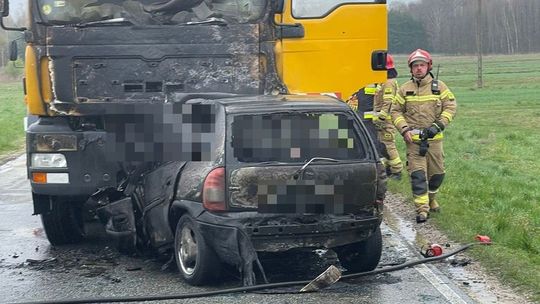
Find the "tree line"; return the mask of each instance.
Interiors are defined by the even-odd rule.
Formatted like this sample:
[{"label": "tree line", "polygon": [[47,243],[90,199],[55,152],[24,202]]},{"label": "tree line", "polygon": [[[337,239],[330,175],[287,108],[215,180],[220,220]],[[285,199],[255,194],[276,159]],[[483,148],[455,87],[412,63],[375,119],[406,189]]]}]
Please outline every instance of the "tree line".
[{"label": "tree line", "polygon": [[[389,51],[395,53],[407,53],[421,46],[433,52],[449,54],[476,54],[476,43],[477,19],[480,28],[482,43],[482,52],[486,54],[510,54],[536,52],[540,52],[540,0],[420,0],[416,2],[391,6],[389,12]],[[478,6],[481,1],[481,15],[478,15]]]}]

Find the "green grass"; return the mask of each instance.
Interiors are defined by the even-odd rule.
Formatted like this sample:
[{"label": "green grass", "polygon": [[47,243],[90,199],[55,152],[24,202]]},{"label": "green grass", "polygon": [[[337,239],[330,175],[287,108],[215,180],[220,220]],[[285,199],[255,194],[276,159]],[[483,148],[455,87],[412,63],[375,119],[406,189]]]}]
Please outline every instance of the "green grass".
[{"label": "green grass", "polygon": [[[445,160],[447,174],[439,195],[444,212],[434,216],[433,221],[452,238],[464,242],[470,242],[476,234],[489,235],[496,245],[488,247],[476,248],[471,252],[485,267],[511,285],[532,294],[534,302],[540,300],[540,99],[540,54],[511,56],[484,56],[484,89],[476,89],[477,68],[474,57],[435,57],[435,64],[441,63],[440,78],[452,89],[458,101],[458,115],[445,133]],[[389,187],[392,191],[406,194],[410,198],[410,186],[407,178],[398,183],[392,181]],[[406,57],[398,56],[397,61],[403,63],[397,68],[401,73],[400,84],[407,79]],[[401,153],[404,149],[402,141],[398,140]]]},{"label": "green grass", "polygon": [[15,150],[20,150],[24,145],[24,132],[23,119],[26,113],[26,106],[23,101],[23,97],[22,86],[20,82],[15,83],[0,83],[0,157]]}]

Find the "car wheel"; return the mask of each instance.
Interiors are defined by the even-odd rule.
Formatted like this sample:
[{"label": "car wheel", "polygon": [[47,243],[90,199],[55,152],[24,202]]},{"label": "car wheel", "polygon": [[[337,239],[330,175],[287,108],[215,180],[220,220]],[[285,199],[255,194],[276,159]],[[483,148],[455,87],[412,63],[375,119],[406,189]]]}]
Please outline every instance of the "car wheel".
[{"label": "car wheel", "polygon": [[78,243],[84,238],[84,223],[81,205],[77,202],[66,201],[61,199],[61,198],[48,196],[50,210],[41,214],[41,218],[45,232],[49,241],[52,245],[61,245]]},{"label": "car wheel", "polygon": [[382,236],[380,228],[379,226],[372,235],[367,239],[361,242],[346,245],[335,249],[335,250],[338,255],[341,265],[346,268],[350,272],[364,272],[374,270],[379,263],[382,251]]},{"label": "car wheel", "polygon": [[207,244],[195,223],[195,220],[189,215],[183,215],[178,222],[175,233],[175,257],[178,269],[186,282],[192,285],[202,285],[211,281],[219,276],[221,265],[214,251]]}]

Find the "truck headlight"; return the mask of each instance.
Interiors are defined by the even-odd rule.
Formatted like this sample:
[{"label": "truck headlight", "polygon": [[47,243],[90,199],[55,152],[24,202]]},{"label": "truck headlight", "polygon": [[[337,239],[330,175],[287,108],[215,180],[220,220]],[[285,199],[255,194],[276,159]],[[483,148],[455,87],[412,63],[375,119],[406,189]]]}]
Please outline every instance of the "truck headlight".
[{"label": "truck headlight", "polygon": [[53,153],[34,153],[31,157],[31,167],[36,168],[67,168],[67,162],[65,157],[63,154]]},{"label": "truck headlight", "polygon": [[37,134],[34,139],[33,143],[37,152],[50,152],[73,151],[77,151],[77,138],[75,135],[59,134]]}]

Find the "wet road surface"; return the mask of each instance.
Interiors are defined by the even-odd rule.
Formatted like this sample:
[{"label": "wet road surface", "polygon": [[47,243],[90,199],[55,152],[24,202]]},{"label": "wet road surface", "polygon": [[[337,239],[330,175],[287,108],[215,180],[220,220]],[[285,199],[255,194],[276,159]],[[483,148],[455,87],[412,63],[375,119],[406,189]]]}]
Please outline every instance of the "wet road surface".
[{"label": "wet road surface", "polygon": [[[29,184],[26,179],[25,160],[23,156],[0,167],[0,303],[7,303],[46,300],[105,297],[138,296],[199,292],[239,286],[239,280],[232,274],[226,277],[222,283],[216,286],[201,288],[185,284],[173,267],[162,270],[165,261],[159,260],[154,256],[128,256],[119,254],[110,242],[92,230],[84,244],[54,248],[48,243],[39,217],[31,215],[33,211]],[[414,268],[336,283],[329,288],[316,293],[302,294],[278,294],[240,293],[196,299],[180,300],[184,303],[390,303],[474,303],[456,284],[443,275],[432,265],[419,265]],[[384,250],[380,266],[399,264],[420,257],[405,241],[403,236],[385,224],[383,228]],[[328,258],[322,259],[317,267],[303,274],[298,262],[300,258],[291,256],[266,270],[271,281],[300,279],[309,280],[323,267]],[[288,288],[273,292],[288,292],[294,289]],[[309,260],[318,257],[314,252]],[[97,225],[93,230],[100,230]],[[175,301],[161,301],[165,303]]]}]

